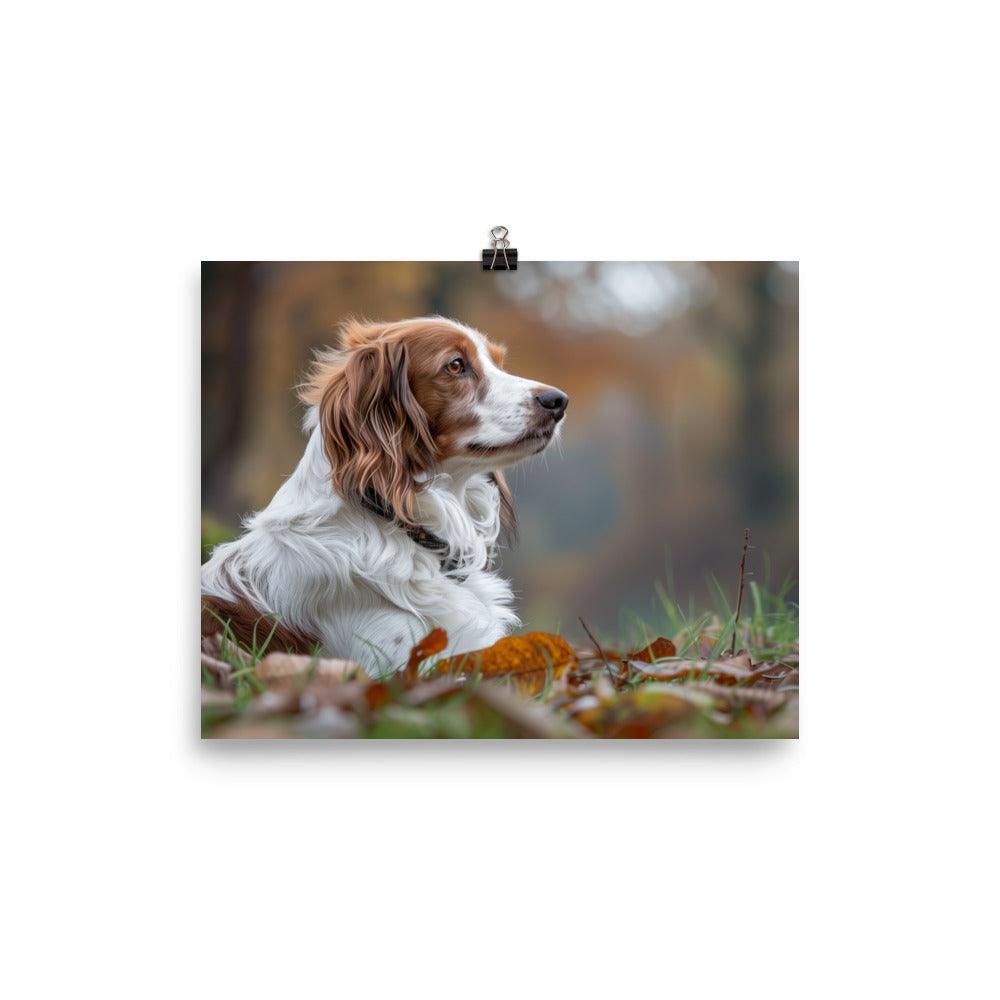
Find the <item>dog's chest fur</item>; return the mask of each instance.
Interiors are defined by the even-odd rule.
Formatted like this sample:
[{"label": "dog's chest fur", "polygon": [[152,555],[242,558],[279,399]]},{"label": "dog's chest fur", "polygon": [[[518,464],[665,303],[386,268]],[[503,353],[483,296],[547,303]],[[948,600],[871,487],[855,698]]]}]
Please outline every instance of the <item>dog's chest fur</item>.
[{"label": "dog's chest fur", "polygon": [[[486,475],[476,474],[461,483],[446,475],[435,476],[418,494],[418,521],[449,544],[445,557],[457,565],[451,573],[442,572],[442,555],[417,545],[401,526],[330,493],[330,469],[318,430],[314,425],[301,462],[267,507],[245,521],[245,535],[216,549],[202,571],[202,593],[225,614],[226,603],[239,606],[241,623],[249,609],[278,618],[287,644],[289,636],[320,647],[325,654],[357,660],[374,673],[387,673],[405,660],[411,646],[432,627],[442,627],[448,632],[450,654],[488,646],[517,626],[509,584],[492,569],[500,527],[499,491]],[[258,637],[266,636],[270,627],[266,620],[258,624]]]}]

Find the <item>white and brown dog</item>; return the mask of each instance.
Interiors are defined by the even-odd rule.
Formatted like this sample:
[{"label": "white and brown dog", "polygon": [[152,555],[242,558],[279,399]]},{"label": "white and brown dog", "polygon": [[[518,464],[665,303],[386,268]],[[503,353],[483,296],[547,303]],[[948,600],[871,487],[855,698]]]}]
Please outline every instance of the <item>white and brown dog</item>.
[{"label": "white and brown dog", "polygon": [[242,537],[217,547],[202,569],[203,631],[218,631],[220,618],[245,642],[255,630],[259,642],[276,626],[272,647],[308,651],[320,647],[326,655],[356,660],[376,675],[402,667],[412,644],[435,626],[447,630],[450,655],[489,646],[518,624],[509,583],[492,570],[500,528],[513,529],[513,503],[500,470],[545,449],[555,437],[569,398],[559,390],[503,371],[504,349],[474,330],[438,316],[393,323],[346,323],[341,348],[320,353],[299,396],[309,407],[303,424],[309,439],[298,466],[265,509],[247,518]]}]

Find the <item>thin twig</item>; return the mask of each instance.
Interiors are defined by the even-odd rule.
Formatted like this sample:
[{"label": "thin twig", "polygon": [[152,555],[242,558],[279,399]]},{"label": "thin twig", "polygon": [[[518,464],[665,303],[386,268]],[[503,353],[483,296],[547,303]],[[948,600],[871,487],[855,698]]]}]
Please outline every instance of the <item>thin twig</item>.
[{"label": "thin twig", "polygon": [[582,618],[578,616],[582,626],[588,636],[593,643],[596,649],[603,661],[608,674],[616,687],[623,683],[621,675],[616,671],[613,670],[610,663],[601,646]]},{"label": "thin twig", "polygon": [[750,528],[745,528],[742,552],[739,568],[738,591],[735,617],[733,627],[733,633],[731,642],[730,655],[735,655],[735,646],[744,593],[745,574],[745,570],[750,538]]},{"label": "thin twig", "polygon": [[609,666],[609,662],[602,648],[581,617],[579,617],[582,626],[604,662],[606,666]]}]

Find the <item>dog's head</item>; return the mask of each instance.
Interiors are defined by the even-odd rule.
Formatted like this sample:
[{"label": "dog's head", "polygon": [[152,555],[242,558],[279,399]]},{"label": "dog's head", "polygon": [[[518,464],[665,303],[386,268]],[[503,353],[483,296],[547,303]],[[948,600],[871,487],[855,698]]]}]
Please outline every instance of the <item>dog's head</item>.
[{"label": "dog's head", "polygon": [[554,438],[569,399],[561,390],[504,372],[505,350],[476,331],[441,317],[389,323],[348,322],[344,327],[341,349],[320,353],[300,394],[304,402],[318,407],[319,421],[335,487],[343,496],[357,498],[374,491],[391,505],[401,520],[412,521],[415,495],[433,472],[494,472],[508,522],[513,510],[500,470],[545,449]]}]

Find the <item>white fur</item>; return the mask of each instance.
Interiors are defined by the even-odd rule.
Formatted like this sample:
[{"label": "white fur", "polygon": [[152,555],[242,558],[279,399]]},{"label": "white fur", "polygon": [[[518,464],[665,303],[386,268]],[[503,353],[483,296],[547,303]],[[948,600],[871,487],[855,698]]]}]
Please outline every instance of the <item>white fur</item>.
[{"label": "white fur", "polygon": [[473,440],[482,445],[497,446],[508,443],[524,433],[527,418],[536,405],[535,396],[541,390],[548,388],[540,383],[516,376],[502,370],[494,364],[487,348],[487,342],[479,332],[467,327],[461,327],[477,346],[477,360],[488,383],[488,390],[482,402],[476,405],[477,427],[467,435],[466,442]]},{"label": "white fur", "polygon": [[482,474],[437,474],[418,496],[418,522],[449,542],[451,554],[461,559],[462,566],[450,575],[442,574],[439,555],[415,544],[400,527],[346,503],[334,493],[314,407],[305,418],[310,440],[296,469],[266,508],[245,520],[246,533],[237,540],[218,546],[202,569],[202,592],[222,599],[247,598],[260,610],[278,616],[285,625],[320,638],[326,655],[355,659],[377,676],[402,667],[412,645],[436,625],[448,631],[450,655],[488,646],[520,624],[511,607],[512,593],[509,584],[489,569],[500,526],[498,489]]},{"label": "white fur", "polygon": [[449,458],[416,496],[415,521],[449,543],[448,555],[461,564],[447,574],[442,571],[440,554],[418,546],[401,527],[342,499],[334,491],[315,406],[308,411],[304,424],[309,440],[298,466],[265,509],[246,519],[244,536],[216,548],[202,570],[202,593],[225,600],[243,598],[296,631],[319,638],[327,655],[356,660],[377,676],[404,666],[411,646],[435,626],[447,630],[449,655],[488,647],[520,623],[512,608],[511,586],[491,569],[500,527],[498,490],[487,474],[543,450],[558,430],[550,424],[547,437],[519,442],[539,420],[535,396],[550,387],[506,373],[492,362],[485,339],[478,331],[456,324],[476,345],[477,361],[488,390],[475,404],[476,424],[460,445],[480,444],[484,452],[459,450],[459,457]]}]

